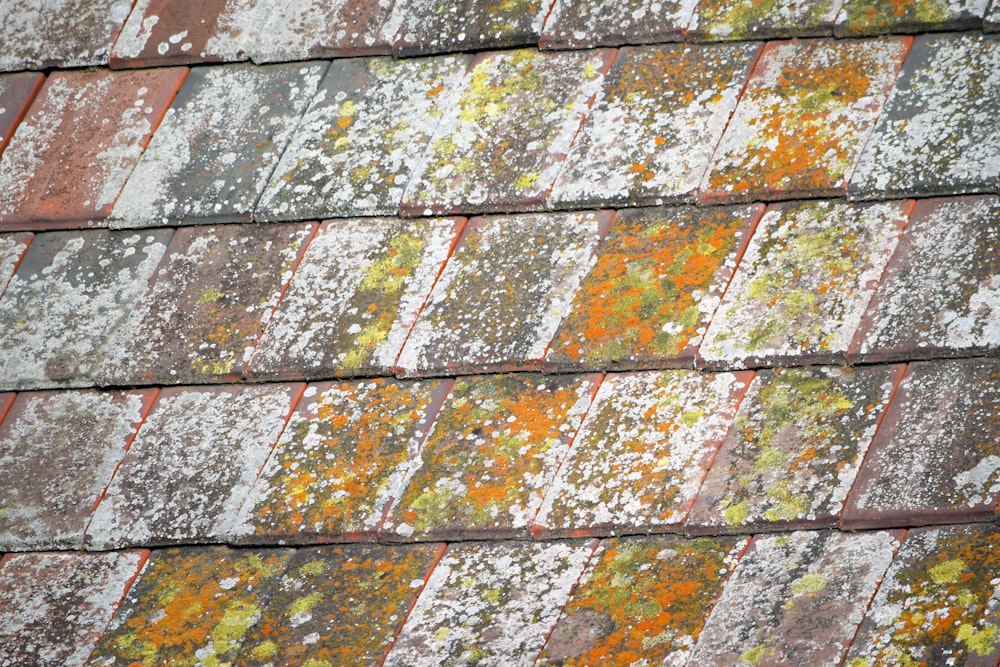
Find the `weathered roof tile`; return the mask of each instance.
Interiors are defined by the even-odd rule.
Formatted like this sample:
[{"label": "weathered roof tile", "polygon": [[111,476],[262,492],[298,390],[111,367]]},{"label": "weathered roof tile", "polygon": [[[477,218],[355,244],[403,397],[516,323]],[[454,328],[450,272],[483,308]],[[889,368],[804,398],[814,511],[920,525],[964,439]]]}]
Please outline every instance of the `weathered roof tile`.
[{"label": "weathered roof tile", "polygon": [[532,528],[534,534],[570,534],[597,531],[606,533],[659,531],[677,529],[684,521],[705,474],[734,418],[737,405],[751,378],[750,372],[707,374],[684,370],[609,375],[603,382],[570,451],[547,494]]},{"label": "weathered roof tile", "polygon": [[763,209],[763,205],[705,208],[687,207],[625,210],[618,213],[597,252],[595,264],[583,280],[546,355],[546,368],[637,368],[693,365],[694,355]]},{"label": "weathered roof tile", "polygon": [[392,0],[301,0],[293,4],[282,0],[258,0],[256,14],[247,20],[240,15],[240,2],[229,2],[234,11],[228,11],[220,17],[220,21],[229,20],[234,28],[244,29],[244,35],[252,36],[247,45],[247,51],[255,63],[376,54],[388,54],[390,50],[389,36],[384,34],[383,26],[389,17]]},{"label": "weathered roof tile", "polygon": [[27,112],[30,104],[41,87],[45,79],[44,75],[37,73],[20,72],[12,74],[0,74],[0,154],[2,154],[13,134],[14,130]]},{"label": "weathered roof tile", "polygon": [[[218,17],[230,0],[135,0],[134,5],[114,45],[109,62],[111,68],[154,67],[166,65],[216,62],[226,59],[222,54],[207,51],[206,46],[218,27]],[[229,54],[229,60],[243,60],[245,56]]]},{"label": "weathered roof tile", "polygon": [[746,531],[835,526],[881,416],[903,369],[900,365],[851,369],[824,367],[763,370],[758,373],[740,407],[740,411],[699,492],[686,527],[689,532]]},{"label": "weathered roof tile", "polygon": [[85,386],[91,384],[106,351],[105,343],[143,295],[172,235],[172,230],[155,230],[146,234],[94,230],[79,232],[51,232],[35,236],[0,301],[0,388],[37,388],[65,385]]},{"label": "weathered roof tile", "polygon": [[894,248],[912,202],[888,202],[861,206],[835,201],[775,204],[764,214],[699,348],[699,364],[714,367],[843,362],[858,325]]},{"label": "weathered roof tile", "polygon": [[860,198],[884,198],[905,194],[959,194],[967,192],[994,191],[1000,186],[1000,117],[994,111],[1000,107],[1000,39],[974,34],[955,35],[922,35],[917,38],[851,180],[850,195]]},{"label": "weathered roof tile", "polygon": [[477,372],[538,366],[584,275],[592,264],[594,251],[612,216],[605,212],[569,213],[477,218],[470,221],[417,321],[397,362],[405,374],[440,374],[444,372]]},{"label": "weathered roof tile", "polygon": [[887,532],[852,534],[833,532],[809,531],[755,538],[739,563],[707,621],[688,663],[693,665],[778,664],[840,665],[870,601],[898,546],[898,536]]},{"label": "weathered roof tile", "polygon": [[896,525],[902,521],[913,523],[940,523],[993,519],[1000,503],[1000,457],[996,455],[1000,424],[996,407],[1000,402],[1000,360],[969,359],[965,360],[913,363],[901,383],[858,476],[844,514],[844,525],[849,527]]},{"label": "weathered roof tile", "polygon": [[122,228],[200,222],[228,222],[248,220],[266,183],[325,72],[327,63],[308,62],[257,67],[249,64],[197,68],[192,71],[125,186],[111,216],[111,224]]},{"label": "weathered roof tile", "polygon": [[185,77],[185,68],[126,72],[99,70],[56,72],[49,75],[22,122],[17,128],[0,162],[0,224],[7,228],[43,223],[51,230],[52,223],[77,224],[103,220],[109,213],[151,135]]},{"label": "weathered roof tile", "polygon": [[142,392],[103,392],[87,391],[20,393],[0,427],[0,549],[10,551],[82,548],[84,531],[94,508],[109,483],[152,399],[153,389]]},{"label": "weathered roof tile", "polygon": [[984,17],[984,30],[987,32],[1000,32],[1000,2],[994,0],[989,10]]},{"label": "weathered roof tile", "polygon": [[736,103],[759,47],[756,43],[735,45],[672,45],[621,49],[606,79],[601,94],[580,130],[548,199],[548,204],[553,207],[660,204],[666,201],[692,200]]},{"label": "weathered roof tile", "polygon": [[257,208],[257,218],[264,220],[290,220],[357,215],[395,215],[407,183],[444,112],[452,107],[468,65],[468,57],[447,57],[399,61],[383,58],[337,60],[331,64],[317,94],[275,170]]},{"label": "weathered roof tile", "polygon": [[404,213],[419,215],[457,211],[464,213],[539,209],[576,134],[592,98],[598,93],[614,52],[606,50],[551,54],[527,50],[481,54],[474,59],[456,104],[444,115],[420,167],[408,185],[401,208]]},{"label": "weathered roof tile", "polygon": [[19,265],[33,238],[33,234],[26,232],[22,233],[4,234],[0,235],[0,295],[1,297]]},{"label": "weathered roof tile", "polygon": [[832,34],[834,25],[843,0],[782,0],[764,3],[753,0],[702,0],[697,6],[688,30],[688,38],[731,41],[752,39],[824,36]]},{"label": "weathered roof tile", "polygon": [[161,391],[150,414],[122,462],[87,529],[86,543],[90,548],[105,549],[131,544],[195,543],[225,539],[254,480],[274,445],[303,387],[291,385],[260,385],[211,388],[169,388]]},{"label": "weathered roof tile", "polygon": [[281,542],[286,543],[373,538],[392,499],[401,495],[409,468],[451,383],[447,381],[403,382],[387,379],[316,384],[306,389],[305,394],[248,497],[232,532],[240,542]]},{"label": "weathered roof tile", "polygon": [[472,543],[451,545],[435,568],[385,662],[386,667],[433,667],[444,664],[484,663],[501,665],[532,664],[594,549],[593,542],[530,543],[504,541],[491,543]]},{"label": "weathered roof tile", "polygon": [[970,525],[944,528],[919,529],[910,531],[891,566],[851,647],[846,664],[856,667],[868,667],[880,664],[950,664],[983,665],[995,664],[1000,653],[1000,626],[997,621],[1000,586],[1000,551],[996,548],[1000,535],[994,526]]},{"label": "weathered roof tile", "polygon": [[681,40],[699,0],[623,0],[612,3],[593,2],[586,0],[556,0],[539,39],[539,47],[547,49],[585,48],[601,45],[615,45],[633,43],[650,43]]},{"label": "weathered roof tile", "polygon": [[114,613],[125,592],[148,553],[140,550],[96,554],[66,553],[39,553],[8,555],[0,562],[0,664],[11,667],[26,665],[37,667],[82,667]]},{"label": "weathered roof tile", "polygon": [[967,29],[980,27],[982,19],[990,0],[911,0],[888,2],[876,0],[846,0],[837,22],[836,30],[838,35],[875,35],[890,32],[911,32]]},{"label": "weathered roof tile", "polygon": [[533,45],[537,42],[552,0],[456,0],[442,3],[438,0],[396,0],[385,30],[391,33],[393,48],[397,55],[410,55],[503,48]]},{"label": "weathered roof tile", "polygon": [[382,534],[407,539],[457,539],[471,537],[525,537],[553,477],[591,403],[600,376],[543,376],[531,374],[510,374],[456,379],[427,439],[406,476],[407,485],[390,510]]},{"label": "weathered roof tile", "polygon": [[844,195],[867,136],[872,130],[909,47],[909,38],[885,38],[873,41],[847,40],[810,40],[768,43],[762,50],[737,107],[720,142],[701,186],[703,202],[826,196]]},{"label": "weathered roof tile", "polygon": [[466,220],[459,218],[407,220],[375,218],[327,221],[310,243],[249,364],[249,374],[255,378],[268,377],[311,378],[350,375],[388,374],[394,365],[408,333],[458,237]]}]

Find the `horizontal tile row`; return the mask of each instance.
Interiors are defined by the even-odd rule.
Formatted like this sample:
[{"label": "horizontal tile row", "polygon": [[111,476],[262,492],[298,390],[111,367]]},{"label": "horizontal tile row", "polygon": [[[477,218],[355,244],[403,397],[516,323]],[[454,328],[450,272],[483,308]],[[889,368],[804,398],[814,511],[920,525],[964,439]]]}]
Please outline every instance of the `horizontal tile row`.
[{"label": "horizontal tile row", "polygon": [[412,377],[526,370],[570,372],[699,366],[718,370],[827,363],[882,362],[995,354],[1000,334],[1000,197],[985,196],[878,203],[814,201],[702,208],[688,206],[472,218],[368,218],[309,223],[168,228],[139,231],[98,230],[0,234],[0,358],[0,389],[151,385],[395,375]]},{"label": "horizontal tile row", "polygon": [[6,416],[0,427],[0,550],[99,549],[193,543],[300,544],[378,539],[396,541],[588,536],[638,532],[735,533],[838,526],[848,529],[994,520],[1000,497],[1000,464],[994,443],[1000,435],[1000,360],[969,359],[855,368],[813,367],[720,373],[674,370],[602,375],[511,374],[414,381],[388,379],[127,391],[68,390],[0,395]]},{"label": "horizontal tile row", "polygon": [[290,4],[273,0],[61,0],[10,0],[0,8],[7,19],[0,27],[0,40],[5,46],[0,71],[105,65],[121,68],[248,60],[259,63],[363,55],[412,55],[529,46],[559,49],[670,41],[721,41],[783,37],[845,36],[969,29],[995,30],[1000,24],[1000,3],[987,0],[911,0],[889,4],[870,0],[814,0],[759,3],[748,0],[628,0],[605,6],[579,0],[464,0],[443,6],[431,0],[340,0],[334,3],[312,0]]},{"label": "horizontal tile row", "polygon": [[[258,66],[248,64],[125,71],[96,70],[32,74],[0,75],[0,148],[9,141],[0,159],[0,229],[50,229],[85,226],[140,227],[242,221],[306,220],[348,216],[459,214],[695,202],[703,204],[848,195],[852,200],[999,191],[1000,178],[1000,39],[976,33],[866,39],[634,47],[549,54],[527,50],[403,60],[368,58]],[[70,169],[86,177],[67,178]]]},{"label": "horizontal tile row", "polygon": [[849,533],[815,531],[756,536],[690,539],[668,536],[524,543],[515,541],[452,544],[331,546],[314,548],[234,550],[219,546],[84,554],[63,553],[8,555],[0,564],[0,663],[105,667],[140,664],[339,665],[402,665],[416,667],[446,664],[569,665],[597,664],[613,657],[616,664],[722,665],[745,664],[875,665],[880,664],[994,664],[1000,654],[1000,629],[995,621],[1000,586],[996,528],[980,524],[887,532]]}]

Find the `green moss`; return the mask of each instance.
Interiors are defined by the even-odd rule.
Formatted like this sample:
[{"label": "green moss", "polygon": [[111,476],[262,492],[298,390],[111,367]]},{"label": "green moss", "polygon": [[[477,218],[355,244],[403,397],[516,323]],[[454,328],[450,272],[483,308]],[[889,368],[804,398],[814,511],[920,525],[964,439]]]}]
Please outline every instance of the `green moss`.
[{"label": "green moss", "polygon": [[728,507],[724,510],[724,519],[728,525],[740,525],[747,521],[750,509],[747,501],[743,501]]}]

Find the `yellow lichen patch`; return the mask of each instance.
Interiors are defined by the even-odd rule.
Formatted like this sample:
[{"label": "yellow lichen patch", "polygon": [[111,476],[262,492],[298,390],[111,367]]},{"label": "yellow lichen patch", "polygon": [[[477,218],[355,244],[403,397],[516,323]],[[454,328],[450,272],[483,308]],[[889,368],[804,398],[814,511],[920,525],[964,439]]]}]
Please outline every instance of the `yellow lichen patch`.
[{"label": "yellow lichen patch", "polygon": [[942,26],[950,19],[964,18],[974,20],[973,11],[962,6],[972,3],[944,0],[852,0],[846,4],[846,19],[840,27],[845,34],[854,35],[871,35],[907,29],[912,26],[921,25],[930,28]]}]

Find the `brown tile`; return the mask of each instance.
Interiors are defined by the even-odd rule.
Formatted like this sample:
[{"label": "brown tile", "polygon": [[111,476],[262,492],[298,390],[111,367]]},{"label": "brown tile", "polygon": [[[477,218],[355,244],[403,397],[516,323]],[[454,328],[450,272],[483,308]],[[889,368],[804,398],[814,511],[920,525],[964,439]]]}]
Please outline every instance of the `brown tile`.
[{"label": "brown tile", "polygon": [[622,0],[613,3],[597,2],[590,0],[555,0],[539,40],[539,47],[545,49],[563,49],[586,48],[596,46],[674,41],[682,39],[699,0]]},{"label": "brown tile", "polygon": [[136,0],[110,55],[111,68],[154,67],[166,65],[217,62],[225,60],[243,60],[246,56],[240,53],[223,54],[206,50],[207,45],[219,29],[219,16],[227,4],[233,4],[233,0]]},{"label": "brown tile", "polygon": [[966,30],[980,28],[989,0],[906,0],[890,2],[875,0],[845,0],[839,15],[836,28],[838,36],[871,35],[890,33],[926,32],[945,30]]},{"label": "brown tile", "polygon": [[104,219],[109,213],[152,133],[159,123],[186,74],[185,68],[126,72],[95,70],[56,72],[49,75],[22,122],[18,126],[0,162],[0,226],[7,229],[34,226],[79,226]]},{"label": "brown tile", "polygon": [[536,44],[552,0],[456,0],[445,3],[434,0],[396,0],[385,30],[392,34],[393,51],[398,55],[411,55],[532,46]]},{"label": "brown tile", "polygon": [[780,0],[776,2],[761,3],[755,0],[700,0],[687,31],[688,39],[733,41],[831,35],[843,0]]},{"label": "brown tile", "polygon": [[2,295],[21,262],[24,255],[33,238],[33,233],[23,233],[0,234],[0,297]]},{"label": "brown tile", "polygon": [[14,130],[24,117],[28,110],[29,105],[43,84],[45,77],[39,73],[20,72],[20,73],[0,75],[0,154],[2,154],[13,134]]},{"label": "brown tile", "polygon": [[1000,458],[997,453],[1000,425],[996,408],[1000,401],[1000,360],[968,359],[953,361],[923,362],[911,364],[898,389],[859,473],[845,510],[843,524],[852,528],[892,525],[963,522],[994,519],[1000,502]]}]

